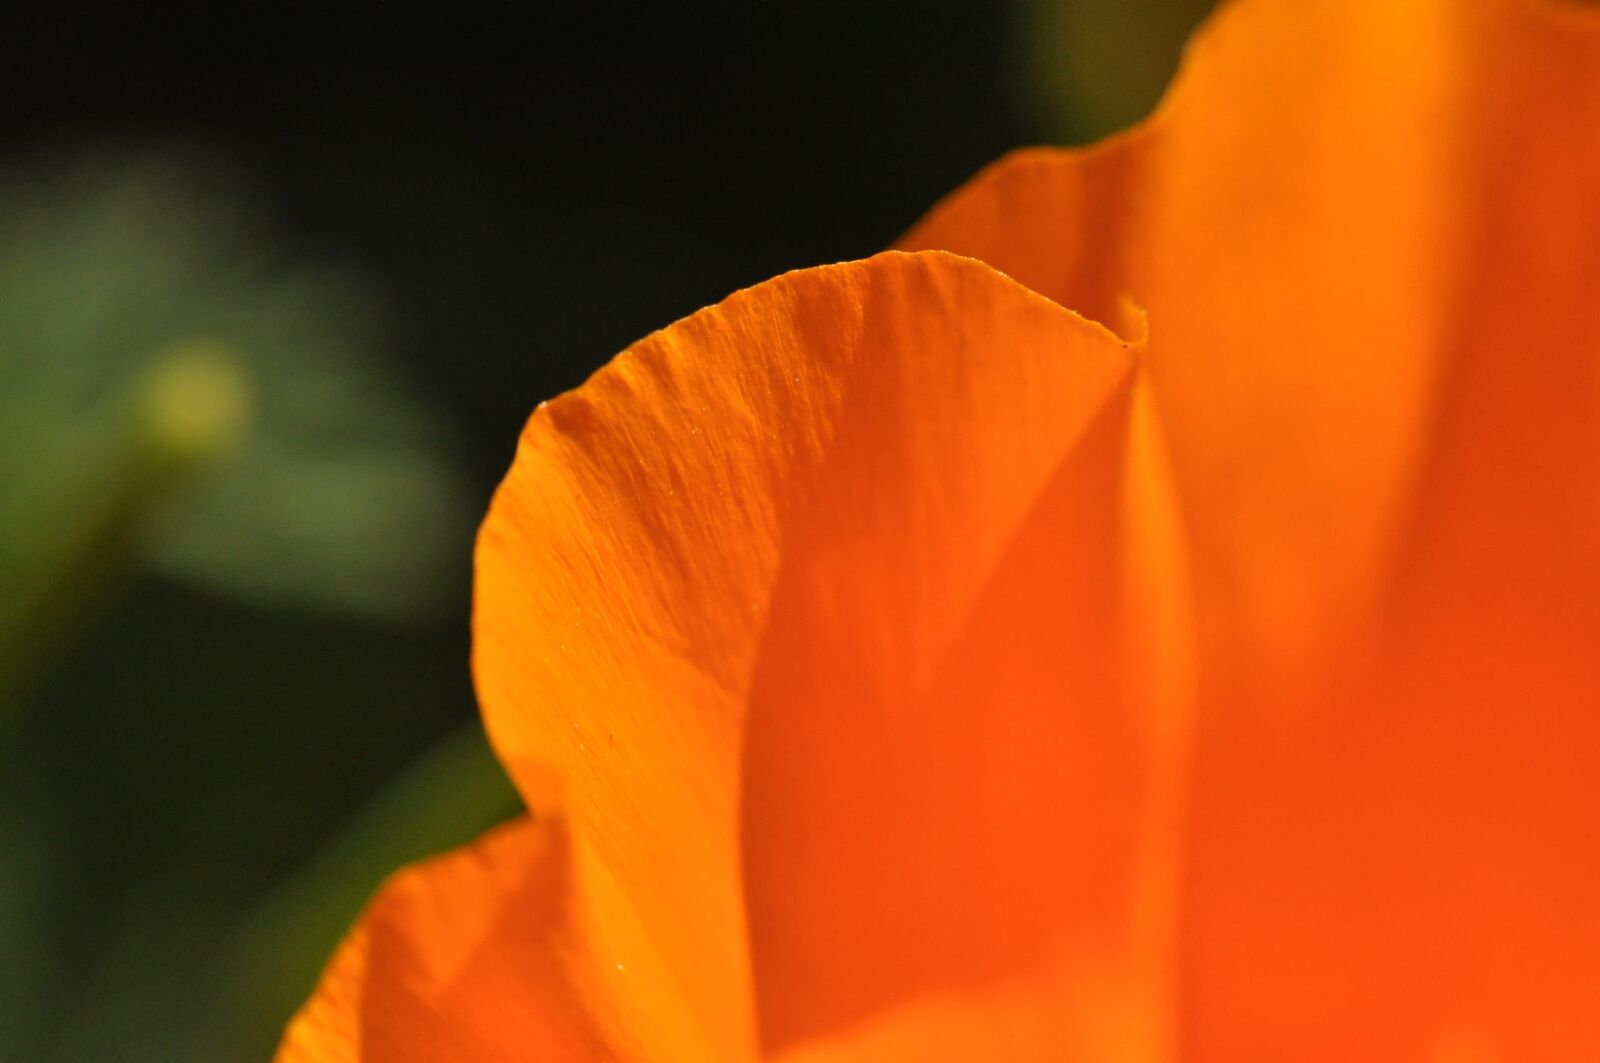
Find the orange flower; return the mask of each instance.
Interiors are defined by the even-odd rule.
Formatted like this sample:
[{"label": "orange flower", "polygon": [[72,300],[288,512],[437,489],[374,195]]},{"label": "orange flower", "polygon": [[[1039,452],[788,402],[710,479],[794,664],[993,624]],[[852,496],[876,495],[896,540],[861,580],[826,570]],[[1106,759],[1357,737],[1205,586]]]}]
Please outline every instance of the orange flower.
[{"label": "orange flower", "polygon": [[1600,1060],[1600,86],[1600,13],[1566,0],[1248,0],[1215,17],[1154,120],[1089,152],[1026,151],[1002,160],[935,210],[902,244],[906,252],[779,277],[651,336],[533,417],[478,542],[474,665],[487,728],[536,815],[393,879],[346,942],[286,1038],[281,1060],[1390,1061]]}]

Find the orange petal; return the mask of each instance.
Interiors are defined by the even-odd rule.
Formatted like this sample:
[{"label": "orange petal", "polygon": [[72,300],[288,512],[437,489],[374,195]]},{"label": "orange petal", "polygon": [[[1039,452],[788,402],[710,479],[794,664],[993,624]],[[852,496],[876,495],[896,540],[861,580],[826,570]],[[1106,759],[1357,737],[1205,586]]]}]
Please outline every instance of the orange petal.
[{"label": "orange petal", "polygon": [[1287,742],[1231,747],[1226,767],[1213,771],[1204,864],[1192,911],[1199,968],[1197,1009],[1208,1017],[1200,1035],[1223,1059],[1260,1052],[1309,1059],[1600,1059],[1600,913],[1592,899],[1600,893],[1600,673],[1600,474],[1600,203],[1600,14],[1550,3],[1487,1],[1461,7],[1450,28],[1457,93],[1437,118],[1457,139],[1460,255],[1446,265],[1456,287],[1440,311],[1445,372],[1428,417],[1428,453],[1387,590],[1368,623],[1370,633],[1321,684],[1324,724]]},{"label": "orange petal", "polygon": [[1454,0],[1413,3],[1261,0],[1227,6],[1191,45],[1181,77],[1152,121],[1088,152],[1029,149],[1002,160],[945,201],[901,242],[906,248],[941,248],[983,259],[1066,306],[1100,318],[1125,294],[1149,310],[1153,328],[1150,370],[1172,450],[1192,554],[1208,669],[1292,678],[1352,627],[1373,598],[1416,475],[1446,330],[1463,200],[1454,178],[1457,144],[1438,112],[1455,85]]},{"label": "orange petal", "polygon": [[[754,1051],[753,1002],[769,1049],[821,1034],[918,993],[1043,970],[1134,985],[1172,956],[1164,888],[1138,884],[1173,881],[1170,715],[1159,698],[1125,690],[1128,660],[1147,652],[1127,631],[1126,578],[1135,567],[1120,529],[1161,511],[1166,466],[1124,342],[980,265],[948,255],[895,255],[793,274],[739,294],[636,345],[580,389],[535,414],[479,540],[475,667],[490,734],[534,809],[560,800],[575,830],[576,884],[596,949],[628,968],[610,987],[618,1022],[660,1059],[735,1059]],[[1176,546],[1156,530],[1136,549],[1170,557]],[[547,767],[564,788],[546,791]]]},{"label": "orange petal", "polygon": [[1044,978],[989,986],[980,991],[931,993],[776,1056],[776,1063],[969,1063],[976,1060],[1003,1060],[1007,1063],[1058,1063],[1062,1060],[1083,1060],[1092,1063],[1143,1063],[1148,1060],[1173,1058],[1169,1052],[1154,1051],[1161,1035],[1147,1024],[1142,1002],[1117,997],[1116,987],[1094,978],[1074,985],[1054,984]]},{"label": "orange petal", "polygon": [[277,1056],[278,1063],[437,1063],[442,1060],[598,1060],[612,1057],[588,1018],[578,987],[583,972],[571,969],[564,914],[567,848],[558,825],[523,820],[493,831],[475,844],[397,873],[382,889],[330,963],[315,994],[292,1022]]},{"label": "orange petal", "polygon": [[[745,743],[743,827],[746,888],[762,1032],[768,1048],[786,1048],[934,991],[975,992],[1010,979],[1046,979],[1058,992],[1037,994],[1039,1028],[1057,1032],[1039,1051],[1070,1059],[1130,1019],[1159,1045],[1165,1020],[1159,982],[1174,950],[1158,892],[1175,879],[1166,785],[1177,766],[1163,752],[1175,722],[1136,698],[1129,684],[1129,495],[1142,506],[1159,482],[1134,443],[1136,394],[1129,379],[1104,402],[1105,337],[1079,324],[1042,343],[995,342],[1025,321],[1018,306],[1011,322],[965,318],[975,343],[944,355],[925,345],[917,375],[862,389],[861,402],[840,411],[837,447],[791,520],[753,682]],[[1086,996],[1122,999],[1120,1011],[1080,1013],[1072,1005]],[[1040,302],[1038,323],[1075,320]],[[946,357],[966,386],[946,389]]]},{"label": "orange petal", "polygon": [[1420,3],[1257,0],[1228,7],[1194,45],[1181,81],[1151,123],[1090,153],[1025,152],[1001,163],[948,201],[904,242],[977,255],[1066,304],[1096,313],[1125,291],[1150,309],[1155,337],[1149,365],[1173,454],[1196,582],[1208,697],[1202,710],[1189,908],[1188,1049],[1195,1059],[1595,1058],[1600,1055],[1599,997],[1600,789],[1600,677],[1591,658],[1600,633],[1600,303],[1592,295],[1600,279],[1600,16],[1559,0],[1426,0]]}]

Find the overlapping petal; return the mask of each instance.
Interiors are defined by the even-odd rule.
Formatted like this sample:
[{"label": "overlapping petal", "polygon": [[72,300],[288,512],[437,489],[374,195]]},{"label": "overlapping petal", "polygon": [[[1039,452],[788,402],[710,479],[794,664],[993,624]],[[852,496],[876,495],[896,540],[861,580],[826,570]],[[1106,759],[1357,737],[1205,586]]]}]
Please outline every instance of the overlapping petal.
[{"label": "overlapping petal", "polygon": [[928,992],[986,992],[993,983],[1044,978],[1055,989],[1033,996],[1058,1008],[1072,984],[1096,982],[1121,1001],[1122,1015],[1086,1014],[1062,1038],[1104,1037],[1107,1022],[1159,1030],[1175,958],[1170,927],[1182,706],[1137,671],[1156,654],[1181,663],[1182,560],[1168,537],[1166,459],[1130,344],[969,259],[892,253],[868,261],[792,274],[733,297],[637,344],[578,391],[540,408],[480,536],[474,665],[490,735],[536,814],[557,808],[571,832],[561,939],[581,946],[584,964],[561,967],[608,1052],[629,1059],[739,1059],[800,1044]]},{"label": "overlapping petal", "polygon": [[1174,462],[1195,579],[1204,683],[1186,912],[1188,1048],[1195,1058],[1410,1059],[1469,1049],[1491,1058],[1588,1058],[1600,1051],[1600,1024],[1580,1002],[1599,993],[1600,919],[1585,898],[1600,891],[1599,677],[1590,655],[1600,633],[1595,456],[1600,453],[1600,136],[1600,15],[1574,4],[1511,0],[1403,3],[1257,1],[1232,5],[1194,45],[1183,77],[1151,123],[1091,153],[1020,153],[954,195],[904,242],[976,254],[1065,304],[1092,313],[1122,293],[1149,307],[1154,335],[1149,365]]},{"label": "overlapping petal", "polygon": [[[1093,962],[1109,963],[1128,940],[1138,821],[1149,780],[1140,723],[1102,693],[1112,670],[1093,652],[1115,644],[1121,472],[1133,392],[1133,355],[1112,335],[969,260],[895,256],[789,276],[735,298],[637,346],[584,388],[537,415],[486,526],[480,550],[476,666],[486,717],[501,754],[539,805],[530,765],[552,763],[564,780],[584,891],[610,905],[596,922],[630,972],[623,1021],[661,1057],[660,1001],[697,1018],[706,1039],[684,1058],[732,1058],[756,1036],[778,1048],[935,984],[1001,976],[1069,947],[1049,915],[1092,897]],[[1080,888],[1050,905],[1042,890],[1077,878]],[[1060,665],[1046,686],[1029,687],[1042,662]],[[1071,560],[1036,573],[1031,563],[1053,556]],[[1063,512],[1084,520],[1063,532]]]},{"label": "overlapping petal", "polygon": [[1369,0],[1260,1],[1227,5],[1190,45],[1182,73],[1154,119],[1087,152],[1033,148],[1005,158],[949,198],[902,240],[902,247],[939,247],[982,259],[1064,305],[1101,321],[1129,296],[1148,310],[1153,327],[1150,370],[1177,471],[1209,659],[1222,668],[1244,659],[1255,669],[1292,672],[1349,631],[1374,595],[1415,486],[1453,314],[1464,204],[1461,137],[1471,117],[1455,101],[1465,70],[1458,0],[1396,4]]}]

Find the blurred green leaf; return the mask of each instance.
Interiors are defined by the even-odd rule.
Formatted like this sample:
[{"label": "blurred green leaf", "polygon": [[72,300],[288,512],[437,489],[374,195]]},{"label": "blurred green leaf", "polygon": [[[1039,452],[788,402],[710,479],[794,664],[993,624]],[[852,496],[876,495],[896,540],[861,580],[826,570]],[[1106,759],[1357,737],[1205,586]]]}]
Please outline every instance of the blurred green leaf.
[{"label": "blurred green leaf", "polygon": [[[34,160],[0,172],[0,435],[7,460],[0,473],[8,492],[26,477],[52,482],[64,498],[83,485],[118,495],[136,491],[126,454],[99,451],[128,394],[162,360],[209,347],[238,352],[253,414],[235,452],[171,493],[170,504],[143,520],[129,558],[172,578],[254,601],[319,607],[381,617],[416,617],[449,602],[452,577],[469,547],[472,512],[447,454],[448,442],[437,417],[401,383],[383,353],[392,345],[388,309],[373,283],[352,270],[305,263],[285,254],[272,239],[245,181],[214,156],[192,150]],[[239,395],[192,378],[163,408],[164,425],[183,432],[227,418]],[[90,522],[41,510],[0,519],[11,556],[24,558],[62,526]]]},{"label": "blurred green leaf", "polygon": [[212,345],[189,345],[155,359],[127,393],[110,397],[100,415],[74,432],[55,432],[49,415],[13,406],[0,424],[0,446],[33,460],[17,464],[0,499],[0,725],[5,720],[4,706],[16,697],[31,673],[136,551],[148,518],[193,471],[229,457],[249,422],[249,386],[232,351]]}]

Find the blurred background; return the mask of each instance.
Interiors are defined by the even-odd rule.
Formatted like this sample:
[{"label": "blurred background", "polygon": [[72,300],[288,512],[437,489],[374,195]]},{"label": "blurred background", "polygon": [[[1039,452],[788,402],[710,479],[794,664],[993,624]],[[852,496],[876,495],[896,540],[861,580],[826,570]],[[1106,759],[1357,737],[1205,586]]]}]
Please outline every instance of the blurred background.
[{"label": "blurred background", "polygon": [[262,1061],[340,934],[387,870],[467,839],[518,808],[479,731],[467,667],[471,536],[533,405],[581,380],[627,343],[733,291],[788,269],[867,255],[890,243],[942,194],[1015,145],[1088,141],[1149,111],[1207,0],[1077,0],[544,4],[503,1],[450,4],[7,6],[0,16],[0,1061]]}]

